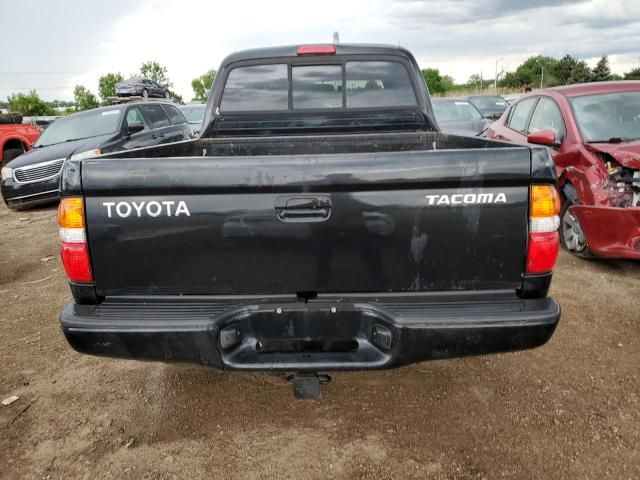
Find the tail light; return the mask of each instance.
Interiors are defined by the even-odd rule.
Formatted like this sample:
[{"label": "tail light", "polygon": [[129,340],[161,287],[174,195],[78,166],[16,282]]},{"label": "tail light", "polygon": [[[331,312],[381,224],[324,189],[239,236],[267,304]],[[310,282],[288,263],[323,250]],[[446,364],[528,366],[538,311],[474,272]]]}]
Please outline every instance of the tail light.
[{"label": "tail light", "polygon": [[93,282],[93,277],[91,269],[85,229],[83,199],[79,197],[69,197],[62,199],[59,205],[58,212],[59,233],[61,241],[61,254],[62,262],[69,280],[73,282],[84,283],[88,283]]},{"label": "tail light", "polygon": [[337,52],[335,46],[331,45],[311,45],[307,46],[299,46],[297,50],[297,56],[314,55],[333,55]]},{"label": "tail light", "polygon": [[560,198],[554,185],[532,185],[530,192],[530,207],[529,230],[526,273],[545,273],[551,271],[556,261],[560,245],[558,229],[560,222],[559,216],[560,210]]}]

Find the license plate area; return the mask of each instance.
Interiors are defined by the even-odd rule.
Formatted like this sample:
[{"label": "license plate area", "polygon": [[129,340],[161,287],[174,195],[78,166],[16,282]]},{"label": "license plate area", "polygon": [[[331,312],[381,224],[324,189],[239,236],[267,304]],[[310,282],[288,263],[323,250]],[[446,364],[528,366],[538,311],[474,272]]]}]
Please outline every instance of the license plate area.
[{"label": "license plate area", "polygon": [[256,347],[257,352],[261,354],[274,353],[297,353],[340,352],[355,352],[358,348],[358,344],[357,340],[351,339],[324,339],[320,340],[305,338],[293,338],[289,339],[281,338],[266,338],[257,340]]},{"label": "license plate area", "polygon": [[225,324],[219,335],[219,347],[223,362],[228,368],[248,370],[261,369],[305,371],[379,367],[390,359],[392,343],[387,344],[375,341],[379,329],[386,329],[393,338],[393,328],[388,321],[367,310],[358,309],[351,304],[327,304],[320,302],[277,305],[264,305],[238,313],[237,318]]}]

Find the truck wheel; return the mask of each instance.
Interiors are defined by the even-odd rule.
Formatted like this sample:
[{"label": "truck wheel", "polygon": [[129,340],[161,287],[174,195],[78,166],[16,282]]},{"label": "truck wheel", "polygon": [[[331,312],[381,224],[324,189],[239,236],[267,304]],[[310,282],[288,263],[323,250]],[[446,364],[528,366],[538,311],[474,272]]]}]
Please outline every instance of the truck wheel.
[{"label": "truck wheel", "polygon": [[142,97],[145,99],[148,99],[149,98],[149,94],[147,89],[143,89],[142,93]]},{"label": "truck wheel", "polygon": [[573,205],[570,199],[566,199],[563,205],[560,218],[560,241],[563,248],[573,254],[582,258],[590,259],[594,257],[588,247],[586,237],[577,216],[574,215],[571,209]]},{"label": "truck wheel", "polygon": [[167,90],[166,90],[164,95],[165,99],[170,99],[171,96],[169,91]]},{"label": "truck wheel", "polygon": [[4,166],[5,165],[11,160],[15,158],[24,153],[24,151],[20,148],[8,148],[4,150],[3,154],[3,158],[1,162],[0,161],[0,166]]}]

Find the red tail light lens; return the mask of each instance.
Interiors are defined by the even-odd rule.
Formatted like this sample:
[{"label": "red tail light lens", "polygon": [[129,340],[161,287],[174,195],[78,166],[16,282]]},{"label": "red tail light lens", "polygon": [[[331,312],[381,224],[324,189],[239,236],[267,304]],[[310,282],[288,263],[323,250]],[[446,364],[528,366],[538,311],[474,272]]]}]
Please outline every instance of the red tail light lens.
[{"label": "red tail light lens", "polygon": [[559,247],[559,234],[555,230],[554,232],[536,233],[530,233],[529,238],[526,273],[543,273],[550,272],[554,266],[558,255]]},{"label": "red tail light lens", "polygon": [[533,274],[550,272],[555,264],[560,246],[558,230],[559,224],[560,198],[554,185],[532,185],[530,192],[530,212],[528,246],[526,272]]},{"label": "red tail light lens", "polygon": [[335,46],[331,45],[312,45],[308,46],[302,46],[298,47],[297,52],[297,56],[312,55],[333,55],[337,52]]},{"label": "red tail light lens", "polygon": [[77,243],[61,242],[61,254],[63,266],[70,281],[81,283],[88,283],[93,281],[92,271],[90,265],[88,248],[86,243]]},{"label": "red tail light lens", "polygon": [[61,256],[64,268],[70,281],[81,283],[89,283],[93,281],[89,255],[86,239],[84,216],[84,203],[82,197],[68,197],[62,199],[59,205],[58,212],[59,234],[61,241]]}]

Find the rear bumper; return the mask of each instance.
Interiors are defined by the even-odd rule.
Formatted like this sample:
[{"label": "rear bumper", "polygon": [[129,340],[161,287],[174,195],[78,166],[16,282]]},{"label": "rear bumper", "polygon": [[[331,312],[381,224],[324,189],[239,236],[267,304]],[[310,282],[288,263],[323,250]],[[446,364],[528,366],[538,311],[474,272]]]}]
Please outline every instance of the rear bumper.
[{"label": "rear bumper", "polygon": [[606,258],[640,259],[640,207],[621,208],[611,207],[600,207],[579,205],[571,208],[577,217],[585,234],[589,248],[596,256]]},{"label": "rear bumper", "polygon": [[519,350],[541,346],[552,336],[560,316],[560,307],[553,298],[523,299],[499,297],[493,301],[448,299],[436,301],[422,297],[408,299],[340,298],[323,298],[305,303],[291,301],[255,300],[253,304],[234,304],[228,301],[179,301],[168,299],[153,302],[136,300],[108,300],[98,306],[72,304],[66,307],[60,317],[62,329],[70,345],[81,353],[110,357],[157,361],[197,363],[221,369],[242,370],[320,371],[382,369],[428,360]]}]

